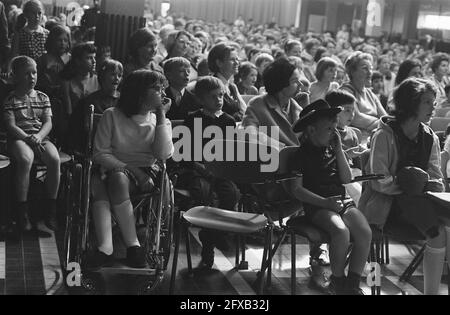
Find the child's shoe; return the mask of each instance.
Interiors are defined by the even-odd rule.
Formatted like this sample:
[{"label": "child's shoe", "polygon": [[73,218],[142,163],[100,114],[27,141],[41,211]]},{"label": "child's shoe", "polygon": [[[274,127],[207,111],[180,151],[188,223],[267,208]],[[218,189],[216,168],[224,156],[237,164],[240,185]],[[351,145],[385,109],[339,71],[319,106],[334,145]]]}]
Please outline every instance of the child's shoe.
[{"label": "child's shoe", "polygon": [[364,293],[360,288],[360,279],[361,279],[360,275],[358,275],[352,272],[349,272],[348,277],[347,275],[345,286],[345,290],[347,295],[364,295]]},{"label": "child's shoe", "polygon": [[126,257],[127,263],[130,267],[135,268],[145,268],[147,265],[144,251],[142,247],[138,246],[134,246],[127,248],[127,255]]}]

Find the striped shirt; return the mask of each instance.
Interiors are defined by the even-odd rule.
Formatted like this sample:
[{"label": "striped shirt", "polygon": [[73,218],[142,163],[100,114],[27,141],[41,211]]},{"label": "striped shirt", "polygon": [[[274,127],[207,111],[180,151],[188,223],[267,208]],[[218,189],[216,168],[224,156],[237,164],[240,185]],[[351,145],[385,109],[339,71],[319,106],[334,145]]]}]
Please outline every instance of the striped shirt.
[{"label": "striped shirt", "polygon": [[32,90],[30,93],[22,97],[16,95],[15,91],[11,92],[4,102],[4,117],[6,121],[14,117],[16,126],[18,127],[28,134],[34,134],[39,132],[42,127],[44,119],[52,116],[51,105],[48,96],[40,91]]}]

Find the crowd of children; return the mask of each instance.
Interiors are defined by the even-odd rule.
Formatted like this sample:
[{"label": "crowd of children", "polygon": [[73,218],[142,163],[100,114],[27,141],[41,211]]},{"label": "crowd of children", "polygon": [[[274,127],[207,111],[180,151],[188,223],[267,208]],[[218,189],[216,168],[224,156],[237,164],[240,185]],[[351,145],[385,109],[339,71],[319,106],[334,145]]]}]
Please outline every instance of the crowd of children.
[{"label": "crowd of children", "polygon": [[[217,126],[223,129],[240,125],[260,134],[260,127],[277,127],[280,131],[277,142],[267,133],[261,140],[279,147],[298,146],[298,152],[291,166],[304,175],[302,181],[294,181],[290,187],[290,196],[304,203],[304,213],[312,223],[330,235],[329,259],[320,244],[311,244],[311,265],[331,265],[332,278],[318,286],[333,294],[362,294],[359,285],[371,243],[371,225],[383,226],[391,214],[419,228],[427,239],[424,263],[425,293],[435,295],[445,254],[449,263],[450,235],[446,217],[441,208],[420,195],[424,190],[443,191],[438,141],[428,124],[435,108],[450,108],[450,56],[419,47],[360,37],[344,28],[335,36],[330,32],[301,34],[297,28],[280,28],[276,24],[258,25],[248,22],[211,24],[201,21],[158,17],[128,39],[129,57],[122,63],[112,59],[108,47],[97,47],[91,42],[73,42],[75,32],[65,25],[64,19],[55,18],[44,24],[42,2],[30,0],[23,5],[23,14],[17,19],[11,13],[12,45],[8,80],[1,84],[2,125],[6,131],[7,152],[14,164],[15,208],[17,226],[21,232],[37,232],[40,237],[48,236],[48,231],[37,228],[37,221],[43,218],[48,229],[57,230],[57,199],[60,180],[60,161],[58,150],[81,151],[84,145],[83,121],[87,107],[93,103],[96,114],[103,115],[96,128],[93,158],[95,165],[92,177],[93,211],[97,240],[97,250],[89,260],[90,266],[100,267],[111,263],[113,252],[111,229],[111,212],[117,220],[127,251],[127,261],[131,267],[145,268],[145,257],[136,234],[130,194],[135,191],[151,191],[158,178],[157,159],[169,159],[173,151],[171,127],[181,123],[193,131],[200,120],[203,127]],[[214,177],[200,161],[181,163],[182,173],[177,183],[190,191],[191,205],[213,205],[234,211],[240,197],[239,187],[235,183]],[[29,199],[30,171],[36,159],[46,166],[44,217],[31,219]],[[212,268],[214,261],[214,248],[225,249],[227,242],[223,233],[201,229],[202,268]],[[428,177],[420,192],[413,194],[397,180],[420,170]],[[352,178],[364,171],[385,175],[386,179],[370,183],[361,196],[361,187],[348,188]],[[428,213],[416,211],[413,217],[404,214],[413,202],[431,209]],[[345,275],[345,264],[351,238],[352,245],[348,275]],[[347,190],[353,200],[343,200]],[[255,96],[249,103],[248,95]]]}]

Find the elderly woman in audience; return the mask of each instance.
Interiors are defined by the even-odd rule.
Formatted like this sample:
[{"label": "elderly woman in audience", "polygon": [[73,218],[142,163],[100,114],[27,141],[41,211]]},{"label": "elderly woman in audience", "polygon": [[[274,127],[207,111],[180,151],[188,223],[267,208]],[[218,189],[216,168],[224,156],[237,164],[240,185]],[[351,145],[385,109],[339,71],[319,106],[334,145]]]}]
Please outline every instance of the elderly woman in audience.
[{"label": "elderly woman in audience", "polygon": [[444,53],[439,53],[434,55],[431,64],[430,62],[430,67],[433,73],[433,75],[431,79],[435,85],[437,89],[437,93],[436,100],[438,107],[447,100],[445,89],[445,85],[450,84],[449,73],[449,66],[450,58],[448,54]]},{"label": "elderly woman in audience", "polygon": [[160,72],[162,75],[163,70],[153,59],[156,54],[157,44],[157,39],[153,32],[147,28],[142,28],[133,33],[129,39],[128,43],[129,57],[128,61],[124,67],[124,77],[126,77],[134,71],[142,69]]},{"label": "elderly woman in audience", "polygon": [[347,59],[345,65],[350,81],[344,84],[341,88],[354,96],[356,100],[355,115],[352,125],[362,131],[364,136],[366,137],[378,127],[380,118],[387,115],[387,114],[381,103],[374,93],[366,86],[370,86],[372,73],[372,55],[358,51],[351,54]]},{"label": "elderly woman in audience", "polygon": [[439,139],[427,125],[431,118],[435,107],[436,89],[431,82],[416,78],[408,78],[394,91],[394,100],[396,107],[393,117],[384,117],[371,142],[370,161],[366,167],[367,173],[383,174],[387,177],[382,180],[369,182],[360,199],[360,207],[370,223],[381,227],[385,225],[388,220],[396,220],[411,224],[427,238],[423,264],[425,294],[438,295],[445,258],[450,262],[450,213],[446,208],[423,195],[425,191],[444,192],[443,177],[441,170]]},{"label": "elderly woman in audience", "polygon": [[241,121],[246,109],[246,105],[236,85],[232,81],[233,77],[238,73],[240,64],[237,51],[232,46],[225,43],[221,43],[214,46],[209,53],[208,58],[208,65],[213,75],[221,80],[225,87],[225,93],[224,98],[223,111],[232,116],[237,122]]}]

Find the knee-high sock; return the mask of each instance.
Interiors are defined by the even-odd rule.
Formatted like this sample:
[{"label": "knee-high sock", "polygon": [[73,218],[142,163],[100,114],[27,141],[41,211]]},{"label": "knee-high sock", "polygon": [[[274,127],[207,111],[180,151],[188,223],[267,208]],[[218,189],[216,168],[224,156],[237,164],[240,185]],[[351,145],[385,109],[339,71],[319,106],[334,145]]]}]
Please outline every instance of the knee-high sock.
[{"label": "knee-high sock", "polygon": [[446,249],[444,248],[433,248],[427,245],[424,254],[423,266],[424,278],[424,295],[437,295],[439,291],[439,288],[442,276]]},{"label": "knee-high sock", "polygon": [[128,200],[118,205],[113,205],[113,209],[119,225],[122,234],[123,240],[127,248],[134,246],[140,246],[137,236],[135,224],[136,224],[131,201]]},{"label": "knee-high sock", "polygon": [[111,211],[109,202],[105,201],[98,201],[93,204],[93,216],[98,246],[98,250],[110,256],[113,252],[112,225],[111,227]]}]

